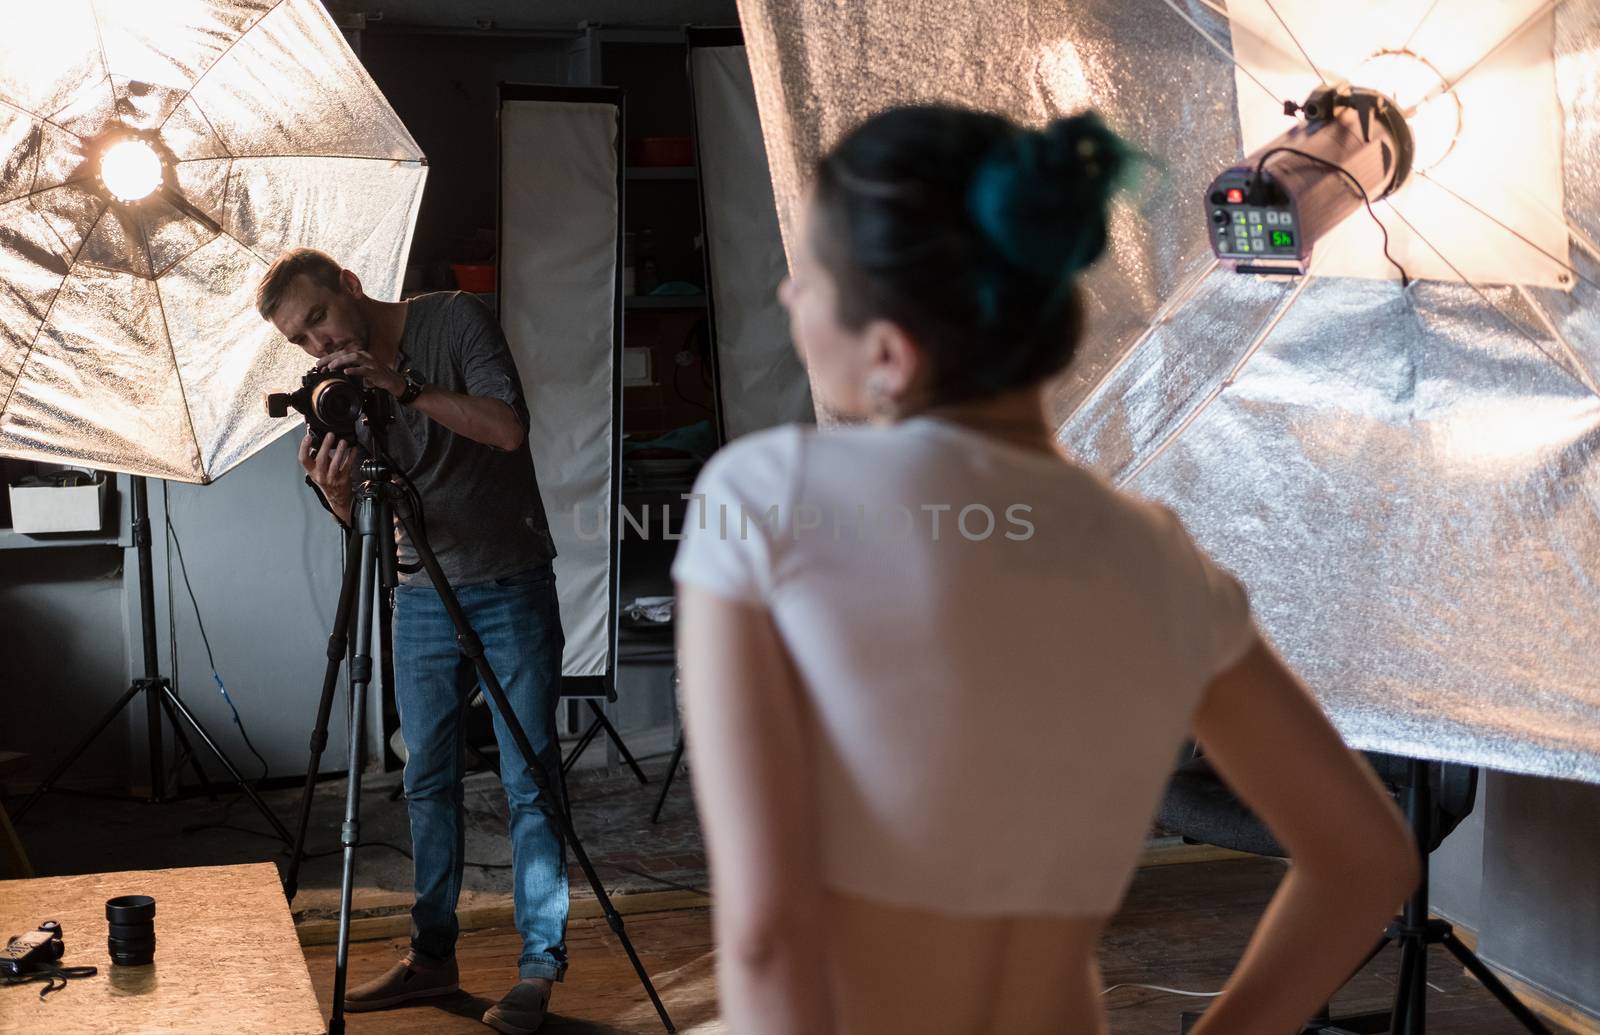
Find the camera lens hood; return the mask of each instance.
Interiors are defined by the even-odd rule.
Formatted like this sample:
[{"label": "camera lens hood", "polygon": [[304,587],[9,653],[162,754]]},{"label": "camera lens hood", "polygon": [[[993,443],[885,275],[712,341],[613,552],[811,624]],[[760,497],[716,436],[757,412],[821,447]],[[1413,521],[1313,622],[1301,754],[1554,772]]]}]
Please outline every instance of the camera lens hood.
[{"label": "camera lens hood", "polygon": [[142,895],[129,895],[112,898],[106,902],[106,918],[110,923],[122,925],[145,924],[153,923],[157,906],[153,897]]}]

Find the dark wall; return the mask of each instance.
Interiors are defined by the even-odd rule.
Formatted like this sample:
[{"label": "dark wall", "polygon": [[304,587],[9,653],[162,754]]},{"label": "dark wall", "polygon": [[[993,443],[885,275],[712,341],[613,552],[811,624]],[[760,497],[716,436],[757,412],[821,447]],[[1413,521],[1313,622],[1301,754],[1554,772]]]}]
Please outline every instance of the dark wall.
[{"label": "dark wall", "polygon": [[[0,750],[24,751],[31,756],[26,781],[41,779],[127,690],[129,679],[124,628],[123,551],[115,546],[0,550],[0,656],[8,705],[0,721]],[[65,786],[89,786],[122,779],[129,763],[129,718],[103,734],[64,778]],[[142,719],[145,707],[141,698],[136,713]]]},{"label": "dark wall", "polygon": [[437,34],[400,34],[367,32],[361,40],[361,57],[369,72],[420,145],[429,162],[428,178],[413,242],[410,264],[423,280],[408,285],[417,288],[453,288],[448,264],[489,258],[493,249],[496,212],[496,136],[497,86],[501,81],[559,84],[565,81],[568,40],[533,37],[468,37]]}]

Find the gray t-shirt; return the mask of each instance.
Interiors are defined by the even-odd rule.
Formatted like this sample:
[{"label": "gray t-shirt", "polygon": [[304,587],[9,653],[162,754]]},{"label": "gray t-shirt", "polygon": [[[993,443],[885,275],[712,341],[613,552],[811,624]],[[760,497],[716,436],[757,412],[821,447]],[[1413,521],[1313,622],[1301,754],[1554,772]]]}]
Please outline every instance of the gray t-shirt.
[{"label": "gray t-shirt", "polygon": [[[397,419],[386,428],[387,451],[394,464],[415,486],[423,502],[426,535],[450,584],[457,587],[508,576],[549,562],[556,553],[539,491],[529,443],[513,451],[503,451],[459,435],[414,409],[388,400]],[[398,370],[413,369],[426,384],[474,397],[502,400],[514,409],[526,431],[530,422],[521,382],[510,349],[493,313],[478,297],[462,292],[438,292],[411,298],[399,350]],[[418,559],[414,548],[397,521],[395,533],[399,563],[411,565]],[[420,571],[399,576],[403,584],[427,585],[427,573]],[[371,448],[366,427],[359,430],[362,445]]]}]

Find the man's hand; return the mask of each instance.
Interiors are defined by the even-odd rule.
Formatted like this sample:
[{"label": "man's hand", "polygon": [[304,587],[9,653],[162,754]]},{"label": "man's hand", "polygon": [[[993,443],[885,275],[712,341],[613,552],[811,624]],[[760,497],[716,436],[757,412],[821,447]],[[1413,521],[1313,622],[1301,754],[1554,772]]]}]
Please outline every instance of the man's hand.
[{"label": "man's hand", "polygon": [[352,504],[350,475],[357,449],[345,441],[336,439],[332,433],[327,434],[313,457],[312,448],[314,438],[309,428],[300,445],[298,457],[301,465],[321,492],[332,510],[346,525],[350,525]]},{"label": "man's hand", "polygon": [[404,392],[405,384],[403,376],[391,367],[381,363],[365,350],[352,350],[325,357],[317,361],[318,368],[364,379],[368,385],[397,397]]}]

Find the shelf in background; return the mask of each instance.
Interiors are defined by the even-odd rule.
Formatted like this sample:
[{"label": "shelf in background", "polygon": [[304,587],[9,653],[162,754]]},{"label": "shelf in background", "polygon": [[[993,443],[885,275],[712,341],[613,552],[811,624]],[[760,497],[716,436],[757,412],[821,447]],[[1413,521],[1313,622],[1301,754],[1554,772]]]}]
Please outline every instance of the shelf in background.
[{"label": "shelf in background", "polygon": [[707,304],[707,296],[702,295],[639,295],[625,296],[625,309],[704,309]]},{"label": "shelf in background", "polygon": [[637,166],[627,168],[625,175],[627,180],[656,181],[692,181],[697,179],[697,171],[695,166],[670,167],[666,166],[655,167]]},{"label": "shelf in background", "polygon": [[82,535],[63,533],[56,533],[49,536],[39,536],[16,532],[9,528],[0,528],[0,550],[13,549],[79,547],[84,546],[127,546],[132,544],[123,542],[118,536],[110,533],[87,533]]}]

